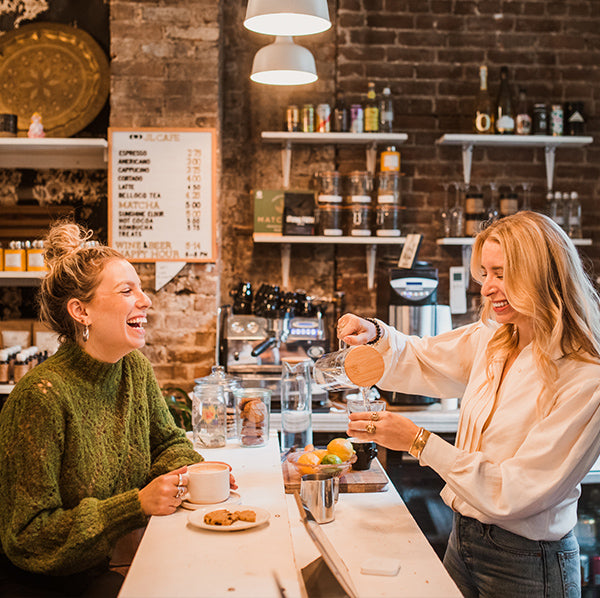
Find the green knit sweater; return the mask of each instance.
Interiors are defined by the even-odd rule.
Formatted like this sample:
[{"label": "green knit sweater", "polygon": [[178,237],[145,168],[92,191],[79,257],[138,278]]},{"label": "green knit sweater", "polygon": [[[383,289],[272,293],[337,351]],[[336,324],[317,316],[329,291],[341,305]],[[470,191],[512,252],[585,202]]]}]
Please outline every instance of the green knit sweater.
[{"label": "green knit sweater", "polygon": [[117,540],[129,532],[146,524],[146,518],[139,503],[138,491],[155,477],[184,465],[202,460],[180,429],[176,427],[160,391],[150,363],[139,351],[133,351],[113,365],[93,359],[72,342],[66,342],[54,355],[27,374],[14,388],[0,414],[0,540],[2,551],[17,567],[32,572],[53,575],[66,575],[82,571],[100,563],[108,556]]}]

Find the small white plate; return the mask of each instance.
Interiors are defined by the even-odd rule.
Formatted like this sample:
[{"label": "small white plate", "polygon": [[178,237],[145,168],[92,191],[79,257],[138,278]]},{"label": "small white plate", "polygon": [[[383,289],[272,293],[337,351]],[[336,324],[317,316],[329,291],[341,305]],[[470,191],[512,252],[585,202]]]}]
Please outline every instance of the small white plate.
[{"label": "small white plate", "polygon": [[238,521],[228,526],[220,526],[205,524],[203,515],[219,509],[214,507],[194,511],[188,514],[188,522],[197,527],[208,530],[225,532],[238,531],[247,529],[259,526],[267,522],[270,518],[270,513],[264,509],[252,506],[240,505],[228,509],[233,512],[243,510],[253,510],[256,514],[256,522]]},{"label": "small white plate", "polygon": [[187,500],[183,500],[180,506],[186,509],[191,510],[195,510],[209,508],[214,508],[224,506],[238,504],[241,502],[241,498],[240,494],[234,491],[230,491],[230,495],[228,499],[219,503],[210,504],[206,504],[194,503]]}]

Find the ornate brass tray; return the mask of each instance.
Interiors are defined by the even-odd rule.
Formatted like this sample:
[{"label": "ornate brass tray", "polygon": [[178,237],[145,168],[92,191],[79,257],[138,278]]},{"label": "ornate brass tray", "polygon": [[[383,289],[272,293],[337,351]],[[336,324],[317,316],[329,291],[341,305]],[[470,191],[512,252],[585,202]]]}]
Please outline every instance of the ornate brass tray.
[{"label": "ornate brass tray", "polygon": [[34,112],[40,112],[46,137],[68,137],[84,129],[97,115],[105,104],[109,90],[109,66],[105,53],[95,40],[85,31],[66,25],[54,23],[34,23],[6,33],[0,37],[0,112],[18,114],[18,136],[26,136],[29,128],[31,116]]}]

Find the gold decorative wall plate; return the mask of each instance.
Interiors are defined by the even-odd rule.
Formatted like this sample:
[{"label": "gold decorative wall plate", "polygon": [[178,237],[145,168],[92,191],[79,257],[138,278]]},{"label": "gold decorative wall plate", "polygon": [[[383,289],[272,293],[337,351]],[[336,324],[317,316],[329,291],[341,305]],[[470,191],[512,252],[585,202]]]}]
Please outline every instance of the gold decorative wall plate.
[{"label": "gold decorative wall plate", "polygon": [[46,137],[68,137],[84,129],[98,114],[106,102],[109,90],[109,66],[105,53],[95,40],[85,31],[66,25],[55,23],[33,23],[6,33],[0,38],[0,113],[18,114],[18,136],[26,136],[34,112],[40,112]]}]

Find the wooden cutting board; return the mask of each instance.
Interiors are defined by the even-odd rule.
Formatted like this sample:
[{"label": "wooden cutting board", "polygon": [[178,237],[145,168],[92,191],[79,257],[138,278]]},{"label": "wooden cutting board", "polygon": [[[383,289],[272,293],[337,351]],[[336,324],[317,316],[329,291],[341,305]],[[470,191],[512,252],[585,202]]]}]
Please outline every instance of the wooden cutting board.
[{"label": "wooden cutting board", "polygon": [[[351,470],[344,475],[340,477],[340,492],[347,493],[381,492],[386,490],[389,481],[381,465],[376,458],[371,463],[370,470],[358,471]],[[286,460],[282,464],[282,468],[286,493],[293,493],[295,490],[300,491],[300,480],[301,476],[295,467]]]}]

